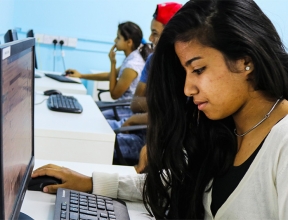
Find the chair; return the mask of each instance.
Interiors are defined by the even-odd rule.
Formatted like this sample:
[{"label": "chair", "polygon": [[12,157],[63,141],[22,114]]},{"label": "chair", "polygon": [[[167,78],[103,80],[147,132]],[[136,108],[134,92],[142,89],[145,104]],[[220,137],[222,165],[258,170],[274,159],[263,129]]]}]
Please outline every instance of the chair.
[{"label": "chair", "polygon": [[120,118],[116,109],[118,108],[116,107],[121,107],[130,106],[131,103],[131,99],[127,100],[122,100],[113,102],[97,101],[96,102],[97,105],[101,111],[107,109],[111,109],[112,107],[115,117],[115,118],[118,122],[120,119]]},{"label": "chair", "polygon": [[116,135],[115,139],[115,143],[114,147],[116,152],[117,158],[117,160],[113,159],[113,165],[121,165],[132,166],[138,163],[138,160],[132,160],[126,159],[124,158],[118,143],[117,138],[117,134],[123,132],[132,131],[143,130],[147,130],[147,125],[136,125],[134,126],[128,126],[119,128],[114,130],[114,131]]},{"label": "chair", "polygon": [[100,95],[105,92],[109,92],[111,90],[107,89],[109,90],[105,89],[97,89],[98,93],[97,96],[99,101],[103,101],[102,100]]}]

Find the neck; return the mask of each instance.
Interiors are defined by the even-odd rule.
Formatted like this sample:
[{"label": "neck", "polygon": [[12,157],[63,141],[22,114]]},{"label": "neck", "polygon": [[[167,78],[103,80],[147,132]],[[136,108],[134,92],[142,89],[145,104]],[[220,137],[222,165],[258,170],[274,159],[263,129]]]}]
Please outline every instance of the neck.
[{"label": "neck", "polygon": [[134,50],[128,49],[123,51],[125,52],[124,53],[126,57],[130,55],[133,51]]},{"label": "neck", "polygon": [[[264,119],[269,112],[275,104],[277,101],[277,99],[269,99],[260,96],[256,98],[252,98],[242,106],[240,110],[235,114],[233,116],[236,128],[236,132],[239,134],[244,134],[256,125],[260,127],[261,125],[265,123],[268,119]],[[271,115],[273,115],[277,109],[278,103],[277,104],[273,109],[271,113]],[[261,124],[257,125],[260,121]],[[265,120],[262,122],[263,119]],[[270,114],[269,117],[270,119]],[[254,128],[257,129],[259,128]]]}]

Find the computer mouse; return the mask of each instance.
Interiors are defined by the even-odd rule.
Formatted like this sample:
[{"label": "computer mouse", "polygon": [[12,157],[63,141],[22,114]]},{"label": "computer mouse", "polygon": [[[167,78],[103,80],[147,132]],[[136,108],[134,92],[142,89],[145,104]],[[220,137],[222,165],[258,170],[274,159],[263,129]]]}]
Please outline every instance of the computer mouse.
[{"label": "computer mouse", "polygon": [[70,76],[68,75],[73,74],[73,71],[67,71],[62,74],[64,76]]},{"label": "computer mouse", "polygon": [[31,178],[31,179],[28,185],[28,190],[37,191],[43,191],[43,188],[48,185],[61,184],[62,182],[61,180],[54,177],[48,176],[37,176],[39,177]]},{"label": "computer mouse", "polygon": [[59,90],[51,89],[52,90],[48,90],[44,91],[44,95],[50,96],[51,95],[58,94],[62,94]]}]

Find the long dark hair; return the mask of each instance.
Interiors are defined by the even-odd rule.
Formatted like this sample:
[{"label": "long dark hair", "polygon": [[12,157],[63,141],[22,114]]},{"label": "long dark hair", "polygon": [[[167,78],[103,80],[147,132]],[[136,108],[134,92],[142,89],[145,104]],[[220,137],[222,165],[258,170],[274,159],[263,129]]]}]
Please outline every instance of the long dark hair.
[{"label": "long dark hair", "polygon": [[141,28],[136,24],[132,22],[128,21],[118,25],[118,29],[120,33],[126,41],[129,39],[131,39],[133,41],[133,45],[132,49],[135,50],[139,48],[139,51],[144,60],[146,61],[147,58],[150,53],[154,51],[153,50],[150,44],[147,43],[141,45],[143,35]]},{"label": "long dark hair", "polygon": [[147,153],[148,159],[147,176],[143,193],[143,198],[147,209],[158,219],[204,219],[203,195],[210,187],[210,182],[213,178],[223,174],[233,163],[237,150],[237,143],[233,130],[235,126],[231,116],[223,119],[214,121],[207,118],[203,112],[199,112],[192,100],[184,95],[184,86],[186,74],[175,52],[174,45],[176,41],[188,42],[195,39],[204,45],[217,49],[222,53],[229,69],[233,70],[233,62],[241,58],[250,57],[254,67],[251,80],[255,89],[261,90],[273,98],[288,98],[288,56],[282,43],[273,25],[253,0],[190,0],[178,11],[165,27],[159,40],[153,56],[147,86],[147,98],[149,117],[149,127],[147,135]]}]

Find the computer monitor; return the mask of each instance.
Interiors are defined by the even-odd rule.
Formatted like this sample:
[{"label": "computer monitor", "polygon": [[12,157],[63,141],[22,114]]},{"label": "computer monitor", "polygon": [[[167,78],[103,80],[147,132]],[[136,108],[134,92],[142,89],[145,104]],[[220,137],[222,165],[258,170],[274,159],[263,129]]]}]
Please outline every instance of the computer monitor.
[{"label": "computer monitor", "polygon": [[0,136],[1,134],[0,143],[0,219],[18,219],[24,198],[34,165],[34,50],[35,40],[30,38],[0,45],[0,83],[1,81],[0,94],[1,103],[0,110]]},{"label": "computer monitor", "polygon": [[[27,39],[29,37],[33,37],[34,39],[34,33],[32,29],[31,29],[27,31],[26,35]],[[35,68],[38,69],[36,55],[35,53]]]},{"label": "computer monitor", "polygon": [[17,31],[13,29],[10,29],[5,33],[4,38],[4,42],[6,43],[18,40],[18,38]]}]

